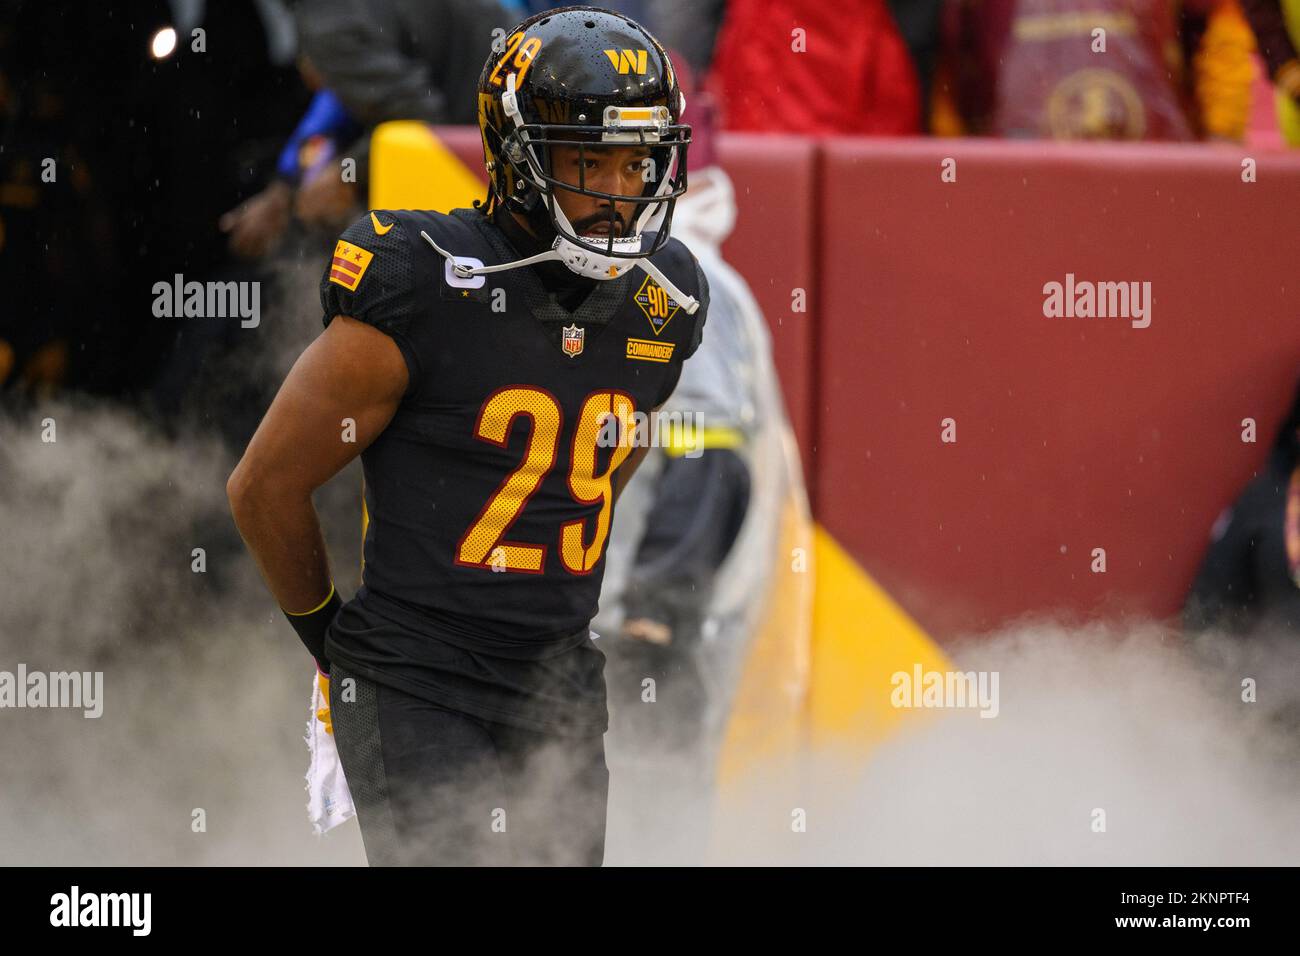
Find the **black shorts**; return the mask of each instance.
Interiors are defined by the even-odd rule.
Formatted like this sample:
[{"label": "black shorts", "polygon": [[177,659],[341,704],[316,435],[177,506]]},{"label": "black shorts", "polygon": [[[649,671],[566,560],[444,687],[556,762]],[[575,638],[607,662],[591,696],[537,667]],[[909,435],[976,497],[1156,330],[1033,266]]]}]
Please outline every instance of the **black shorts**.
[{"label": "black shorts", "polygon": [[368,862],[372,865],[599,865],[603,863],[609,778],[602,736],[559,737],[470,716],[356,675],[335,661],[330,679],[330,703],[335,741],[357,813]]}]

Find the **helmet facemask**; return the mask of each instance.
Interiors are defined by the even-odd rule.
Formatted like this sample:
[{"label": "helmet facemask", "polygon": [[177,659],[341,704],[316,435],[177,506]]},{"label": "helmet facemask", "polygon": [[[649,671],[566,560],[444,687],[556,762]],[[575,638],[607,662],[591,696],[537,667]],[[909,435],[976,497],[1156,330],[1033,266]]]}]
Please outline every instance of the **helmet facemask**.
[{"label": "helmet facemask", "polygon": [[[671,123],[671,113],[666,106],[605,107],[600,126],[524,122],[516,101],[512,74],[503,100],[504,112],[514,126],[503,136],[497,130],[499,160],[509,163],[517,189],[507,205],[527,214],[543,209],[557,238],[556,245],[567,244],[571,251],[613,260],[633,260],[654,254],[668,242],[675,201],[686,192],[686,151],[691,138],[689,125]],[[615,194],[587,188],[584,157],[586,150],[643,145],[650,153],[644,160],[643,187],[639,194]],[[579,235],[556,199],[560,190],[604,201],[607,205],[606,236]],[[572,147],[578,151],[579,180],[576,184],[558,178],[552,164],[552,147]],[[589,261],[576,271],[599,278],[611,278],[623,273],[632,262],[612,262],[600,268],[598,261]],[[623,206],[634,207],[620,237],[617,233]],[[655,233],[649,247],[644,249],[644,233]]]}]

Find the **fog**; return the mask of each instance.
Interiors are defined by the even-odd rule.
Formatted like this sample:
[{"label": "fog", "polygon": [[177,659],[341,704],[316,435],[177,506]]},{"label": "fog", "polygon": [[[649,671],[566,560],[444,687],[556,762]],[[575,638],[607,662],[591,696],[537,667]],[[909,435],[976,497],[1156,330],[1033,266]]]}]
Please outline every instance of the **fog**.
[{"label": "fog", "polygon": [[[104,714],[90,721],[75,709],[0,710],[0,864],[365,864],[355,820],[318,839],[305,813],[306,725],[313,669],[243,549],[228,513],[223,484],[236,459],[210,427],[215,403],[166,432],[137,409],[73,399],[0,414],[0,669],[103,671]],[[981,720],[974,711],[910,711],[900,732],[872,753],[819,746],[751,768],[716,807],[676,765],[611,748],[610,863],[992,864],[1294,864],[1300,861],[1300,704],[1300,642],[1286,635],[1246,642],[1211,634],[1194,649],[1159,624],[1139,621],[1074,629],[1028,620],[1008,631],[948,649],[961,669],[1000,672],[998,718]],[[355,464],[317,494],[339,590],[349,596],[358,585],[360,475]],[[281,325],[264,321],[258,362],[241,373],[281,377],[318,320],[309,308]],[[1245,678],[1257,681],[1257,702],[1241,700]],[[205,571],[194,571],[195,548],[204,548]],[[1105,832],[1094,830],[1097,808],[1105,812]],[[42,441],[52,418],[55,441]],[[791,829],[801,811],[807,828]]]},{"label": "fog", "polygon": [[[1286,635],[1249,642],[1208,634],[1195,649],[1157,623],[1100,624],[1078,630],[1037,620],[951,649],[957,668],[1000,673],[1000,713],[985,720],[974,710],[909,710],[902,731],[866,758],[826,746],[760,769],[741,783],[714,859],[752,863],[927,865],[1295,865],[1300,859],[1300,641]],[[792,833],[790,814],[795,807],[806,811],[806,832]],[[1256,703],[1242,702],[1242,679],[1256,680]]]}]

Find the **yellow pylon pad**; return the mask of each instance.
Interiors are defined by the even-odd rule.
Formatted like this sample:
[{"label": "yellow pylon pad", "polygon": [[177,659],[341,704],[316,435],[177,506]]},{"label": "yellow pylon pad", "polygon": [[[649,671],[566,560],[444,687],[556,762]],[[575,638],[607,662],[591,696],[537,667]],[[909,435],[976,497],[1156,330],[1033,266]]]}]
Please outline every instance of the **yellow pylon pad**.
[{"label": "yellow pylon pad", "polygon": [[421,209],[448,213],[453,209],[470,207],[475,199],[485,199],[486,187],[437,137],[428,125],[415,121],[393,121],[379,125],[372,135],[370,177],[370,205],[377,209]]},{"label": "yellow pylon pad", "polygon": [[810,740],[814,745],[835,742],[855,748],[873,746],[899,728],[900,723],[918,712],[891,705],[891,676],[900,671],[911,674],[918,663],[924,671],[952,669],[951,661],[923,630],[853,559],[824,528],[818,526],[815,533],[816,586],[813,605],[812,666],[809,718]]}]

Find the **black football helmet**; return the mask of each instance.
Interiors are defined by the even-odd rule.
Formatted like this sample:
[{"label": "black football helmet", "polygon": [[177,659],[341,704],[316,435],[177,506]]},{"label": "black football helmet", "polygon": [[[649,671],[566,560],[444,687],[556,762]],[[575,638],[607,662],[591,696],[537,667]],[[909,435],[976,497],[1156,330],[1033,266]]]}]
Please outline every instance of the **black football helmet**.
[{"label": "black football helmet", "polygon": [[[479,79],[478,114],[487,171],[491,180],[490,203],[527,216],[536,233],[544,237],[553,230],[561,257],[572,270],[598,279],[613,279],[667,243],[676,199],[686,191],[686,152],[691,128],[679,122],[685,102],[666,50],[647,30],[623,15],[588,6],[572,6],[533,15],[495,44]],[[639,195],[609,194],[559,180],[553,172],[549,146],[572,146],[582,150],[617,145],[642,145],[650,150]],[[608,235],[579,237],[555,199],[560,189],[609,201]],[[632,203],[637,208],[623,236],[616,236],[617,203]]]}]

